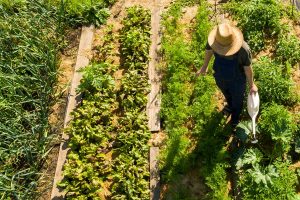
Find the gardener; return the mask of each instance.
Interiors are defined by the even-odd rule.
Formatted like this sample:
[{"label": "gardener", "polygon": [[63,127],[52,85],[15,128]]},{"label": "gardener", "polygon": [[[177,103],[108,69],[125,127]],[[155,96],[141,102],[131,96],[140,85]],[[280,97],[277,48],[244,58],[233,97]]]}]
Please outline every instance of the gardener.
[{"label": "gardener", "polygon": [[238,28],[233,26],[228,23],[222,23],[214,28],[209,34],[203,66],[201,68],[196,74],[197,76],[206,74],[209,62],[214,53],[215,58],[213,66],[215,80],[218,87],[219,87],[226,99],[227,105],[223,108],[223,112],[232,114],[230,123],[234,128],[239,122],[240,115],[242,111],[246,87],[246,80],[248,81],[250,93],[257,92],[258,89],[253,80],[253,71],[251,66],[251,54],[250,49],[246,42],[243,39],[243,34]]}]

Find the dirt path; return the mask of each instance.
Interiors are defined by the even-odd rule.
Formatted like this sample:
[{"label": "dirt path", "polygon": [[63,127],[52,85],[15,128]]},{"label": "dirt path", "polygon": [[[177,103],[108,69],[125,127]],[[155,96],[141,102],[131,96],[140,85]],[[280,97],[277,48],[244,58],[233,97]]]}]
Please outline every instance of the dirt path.
[{"label": "dirt path", "polygon": [[56,87],[56,93],[57,97],[56,104],[52,106],[51,111],[49,118],[49,122],[51,126],[51,133],[54,134],[55,139],[52,144],[49,145],[54,147],[53,148],[46,158],[45,164],[43,168],[43,175],[39,181],[38,189],[41,193],[39,200],[50,200],[51,192],[53,184],[53,178],[55,173],[59,150],[60,143],[60,139],[63,131],[63,125],[66,107],[67,102],[68,90],[73,74],[76,61],[77,54],[80,35],[80,29],[76,29],[74,30],[70,30],[66,32],[67,37],[68,45],[61,53],[60,58],[60,62],[58,72],[59,72],[58,83]]}]

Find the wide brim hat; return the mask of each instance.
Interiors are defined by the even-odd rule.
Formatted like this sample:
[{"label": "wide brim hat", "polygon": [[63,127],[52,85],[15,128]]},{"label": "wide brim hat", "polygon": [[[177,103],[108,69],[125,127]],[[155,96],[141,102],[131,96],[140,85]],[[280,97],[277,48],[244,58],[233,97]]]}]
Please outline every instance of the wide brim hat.
[{"label": "wide brim hat", "polygon": [[239,50],[242,46],[244,39],[241,30],[236,27],[231,25],[228,23],[223,23],[216,26],[215,26],[211,32],[209,34],[208,39],[208,43],[213,50],[214,51],[218,54],[220,55],[229,56],[234,54],[239,51]]}]

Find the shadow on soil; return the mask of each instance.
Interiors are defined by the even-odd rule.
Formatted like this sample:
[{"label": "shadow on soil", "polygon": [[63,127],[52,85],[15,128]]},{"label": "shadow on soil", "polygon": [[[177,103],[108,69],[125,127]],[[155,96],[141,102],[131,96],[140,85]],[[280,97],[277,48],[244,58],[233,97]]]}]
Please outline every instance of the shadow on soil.
[{"label": "shadow on soil", "polygon": [[[201,119],[206,121],[202,126],[197,126],[197,121],[195,121],[194,127],[189,130],[191,134],[191,138],[193,149],[186,155],[181,157],[180,161],[175,161],[175,157],[180,153],[180,139],[171,140],[174,142],[168,147],[171,148],[167,157],[165,165],[166,167],[161,170],[162,177],[161,198],[159,199],[174,200],[198,200],[211,199],[209,194],[211,190],[205,183],[208,176],[210,176],[217,165],[221,163],[230,163],[230,157],[227,150],[229,146],[228,141],[231,133],[231,129],[227,123],[226,117],[221,113],[216,110],[214,110],[208,119]],[[165,177],[166,173],[168,177]],[[225,190],[230,190],[230,188]]]}]

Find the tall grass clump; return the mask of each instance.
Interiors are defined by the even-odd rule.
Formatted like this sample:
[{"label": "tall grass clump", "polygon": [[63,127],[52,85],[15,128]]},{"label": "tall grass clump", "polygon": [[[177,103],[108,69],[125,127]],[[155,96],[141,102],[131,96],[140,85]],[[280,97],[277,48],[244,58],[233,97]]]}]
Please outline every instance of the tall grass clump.
[{"label": "tall grass clump", "polygon": [[52,137],[50,133],[50,129],[48,119],[50,108],[53,102],[53,89],[57,80],[57,56],[61,43],[59,34],[58,17],[54,8],[49,6],[46,1],[6,1],[0,5],[0,103],[0,199],[30,199],[39,197],[36,191],[37,181],[41,175],[39,173],[49,149],[49,144]]}]

